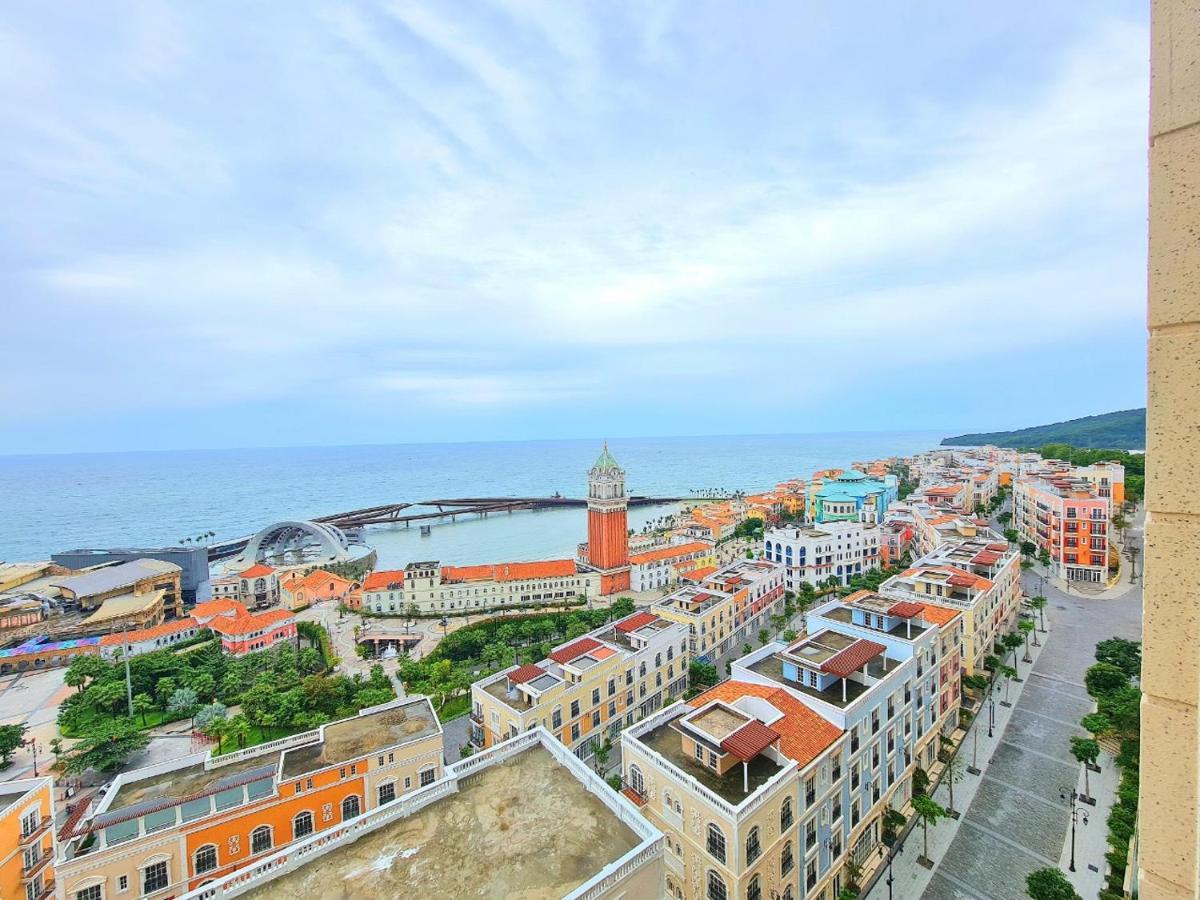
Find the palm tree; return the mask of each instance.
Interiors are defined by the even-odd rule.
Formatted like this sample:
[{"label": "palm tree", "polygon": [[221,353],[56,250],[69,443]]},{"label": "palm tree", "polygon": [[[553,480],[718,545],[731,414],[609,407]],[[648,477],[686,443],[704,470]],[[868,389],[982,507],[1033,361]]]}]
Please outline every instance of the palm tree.
[{"label": "palm tree", "polygon": [[214,717],[207,725],[204,731],[209,737],[217,739],[218,741],[217,755],[221,755],[223,751],[223,738],[229,731],[229,722],[223,718],[218,718]]},{"label": "palm tree", "polygon": [[134,696],[132,703],[134,714],[140,715],[143,728],[146,724],[146,714],[154,709],[154,702],[150,695],[144,693],[140,693]]},{"label": "palm tree", "polygon": [[1099,756],[1100,748],[1098,742],[1093,739],[1075,736],[1070,738],[1070,748],[1072,755],[1084,766],[1085,780],[1085,795],[1090,796],[1090,789],[1088,773],[1091,767]]},{"label": "palm tree", "polygon": [[1029,620],[1023,620],[1018,623],[1019,630],[1023,633],[1025,641],[1025,653],[1022,661],[1029,663],[1033,661],[1030,654],[1029,636],[1031,632],[1034,632],[1036,627],[1034,622]]},{"label": "palm tree", "polygon": [[1017,677],[1018,671],[1013,667],[1002,664],[999,668],[999,673],[1005,677],[1005,695],[1004,704],[1010,707],[1009,697],[1009,693],[1012,680]]},{"label": "palm tree", "polygon": [[244,748],[246,740],[249,736],[251,729],[248,719],[243,714],[239,714],[229,721],[229,734],[237,739],[239,749]]}]

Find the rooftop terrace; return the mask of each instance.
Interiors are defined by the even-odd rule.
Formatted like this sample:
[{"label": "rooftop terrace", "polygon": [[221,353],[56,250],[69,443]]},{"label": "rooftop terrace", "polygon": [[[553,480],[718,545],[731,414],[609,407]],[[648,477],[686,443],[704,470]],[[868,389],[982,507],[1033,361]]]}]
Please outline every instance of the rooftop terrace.
[{"label": "rooftop terrace", "polygon": [[[674,725],[677,717],[661,724],[637,738],[640,742],[728,802],[736,806],[781,771],[782,767],[766,756],[760,754],[748,763],[749,794],[744,790],[742,765],[734,765],[723,777],[706,766],[699,765],[692,755],[684,752],[681,733]],[[679,716],[690,714],[694,710],[682,709]]]},{"label": "rooftop terrace", "polygon": [[289,778],[369,754],[380,748],[412,742],[438,733],[438,723],[430,705],[423,697],[409,703],[326,725],[323,743],[302,746],[285,752],[282,777]]},{"label": "rooftop terrace", "polygon": [[192,796],[215,792],[235,781],[242,781],[248,774],[261,769],[265,778],[274,774],[281,754],[276,752],[247,758],[208,770],[202,762],[157,774],[122,785],[103,815],[98,818],[101,824],[118,811],[127,811],[139,804],[158,806]]},{"label": "rooftop terrace", "polygon": [[327,898],[464,897],[540,900],[563,897],[638,845],[640,838],[540,745],[486,769],[461,783],[459,791],[380,828],[244,895],[248,898]]},{"label": "rooftop terrace", "polygon": [[[864,684],[853,679],[845,679],[845,701],[842,694],[842,680],[835,680],[831,687],[825,690],[820,690],[785,678],[781,660],[777,655],[771,654],[749,665],[749,669],[797,692],[812,697],[835,707],[844,709],[870,690],[873,685]],[[902,664],[890,659],[885,663],[883,658],[872,660],[868,665],[868,674],[875,679],[881,678]]]}]

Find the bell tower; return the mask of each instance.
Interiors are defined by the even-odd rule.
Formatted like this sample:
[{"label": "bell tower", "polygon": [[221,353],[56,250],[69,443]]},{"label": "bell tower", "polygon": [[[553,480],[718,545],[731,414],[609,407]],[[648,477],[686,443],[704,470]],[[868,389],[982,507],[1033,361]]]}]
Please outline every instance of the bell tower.
[{"label": "bell tower", "polygon": [[625,473],[611,454],[605,442],[600,455],[588,474],[588,563],[601,573],[601,594],[606,595],[630,588],[629,549],[627,518],[627,497],[625,491]]}]

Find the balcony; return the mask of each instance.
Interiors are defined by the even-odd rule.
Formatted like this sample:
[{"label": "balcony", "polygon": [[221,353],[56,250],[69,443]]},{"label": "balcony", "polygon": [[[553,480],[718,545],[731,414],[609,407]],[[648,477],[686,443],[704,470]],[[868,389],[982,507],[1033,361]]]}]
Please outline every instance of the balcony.
[{"label": "balcony", "polygon": [[48,831],[52,824],[52,819],[46,816],[33,830],[27,833],[23,833],[20,838],[20,846],[26,846],[32,844]]},{"label": "balcony", "polygon": [[31,865],[22,868],[22,881],[31,881],[44,872],[53,858],[53,854],[49,852],[45,852]]}]

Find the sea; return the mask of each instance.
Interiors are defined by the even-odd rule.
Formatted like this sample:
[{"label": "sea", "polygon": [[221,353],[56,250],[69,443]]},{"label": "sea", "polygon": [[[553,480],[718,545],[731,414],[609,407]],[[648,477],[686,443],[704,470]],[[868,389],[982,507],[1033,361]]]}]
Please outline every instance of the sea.
[{"label": "sea", "polygon": [[[602,449],[600,440],[548,440],[540,441],[413,444],[0,456],[0,561],[38,560],[68,549],[169,546],[211,531],[221,540],[248,535],[276,521],[309,518],[383,504],[471,496],[586,496],[586,472]],[[827,434],[632,438],[610,440],[610,449],[627,473],[627,490],[634,494],[686,497],[705,491],[762,490],[790,477],[808,478],[814,470],[848,466],[852,461],[911,454],[937,445],[943,435],[931,432],[864,432]],[[363,537],[377,551],[379,567],[400,567],[415,559],[465,564],[571,556],[586,534],[586,512],[580,508],[511,513],[435,524],[425,537],[417,526],[370,526]],[[672,511],[672,506],[631,508],[629,526],[636,529]]]}]

